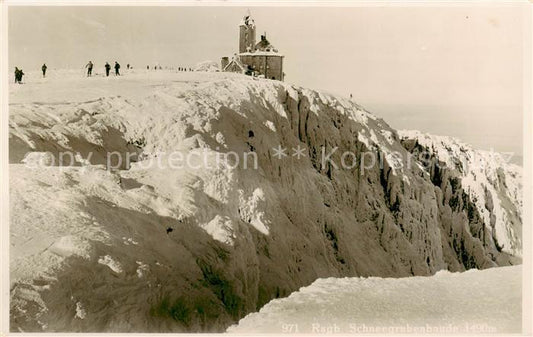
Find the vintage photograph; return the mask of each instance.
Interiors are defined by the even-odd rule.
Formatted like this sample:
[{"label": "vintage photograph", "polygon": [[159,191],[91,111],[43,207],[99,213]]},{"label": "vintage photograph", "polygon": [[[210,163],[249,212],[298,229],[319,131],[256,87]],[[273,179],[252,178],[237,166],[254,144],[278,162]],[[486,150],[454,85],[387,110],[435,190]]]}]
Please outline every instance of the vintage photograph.
[{"label": "vintage photograph", "polygon": [[526,135],[532,130],[526,91],[531,90],[531,3],[526,1],[429,3],[375,2],[294,2],[271,4],[256,2],[175,2],[90,4],[3,2],[7,43],[2,89],[7,99],[2,136],[7,143],[2,184],[8,184],[2,219],[6,279],[5,304],[8,325],[1,330],[8,335],[27,333],[466,334],[531,333],[530,319],[522,319],[530,285],[522,282],[532,226],[524,216],[531,187],[524,182],[531,170]]}]

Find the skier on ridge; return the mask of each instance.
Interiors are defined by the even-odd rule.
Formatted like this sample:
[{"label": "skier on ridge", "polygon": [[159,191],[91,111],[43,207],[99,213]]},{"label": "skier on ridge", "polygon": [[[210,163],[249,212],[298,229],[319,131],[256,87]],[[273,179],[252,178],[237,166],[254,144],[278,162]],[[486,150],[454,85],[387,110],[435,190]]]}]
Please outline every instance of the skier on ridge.
[{"label": "skier on ridge", "polygon": [[87,71],[87,77],[91,77],[92,73],[93,65],[92,61],[88,61],[90,62],[86,65]]},{"label": "skier on ridge", "polygon": [[107,61],[105,65],[106,77],[110,76],[109,75],[109,74],[111,67]]},{"label": "skier on ridge", "polygon": [[115,75],[118,76],[120,76],[119,70],[120,68],[120,64],[116,61],[115,60],[115,65],[114,67],[115,71]]},{"label": "skier on ridge", "polygon": [[41,69],[42,69],[43,78],[45,78],[47,68],[46,64],[43,64]]}]

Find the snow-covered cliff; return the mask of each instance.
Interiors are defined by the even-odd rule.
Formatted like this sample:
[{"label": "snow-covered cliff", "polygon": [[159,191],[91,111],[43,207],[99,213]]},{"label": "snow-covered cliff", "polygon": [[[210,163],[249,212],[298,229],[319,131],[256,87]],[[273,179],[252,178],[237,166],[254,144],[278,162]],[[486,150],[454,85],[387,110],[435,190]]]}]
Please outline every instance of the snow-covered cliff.
[{"label": "snow-covered cliff", "polygon": [[[120,78],[84,78],[68,72],[65,78],[34,79],[29,75],[26,85],[10,87],[10,214],[11,330],[32,331],[221,331],[246,314],[257,310],[271,299],[283,296],[322,277],[430,275],[442,269],[454,271],[520,263],[520,174],[517,167],[499,166],[497,175],[475,180],[455,169],[442,170],[417,158],[425,143],[400,139],[396,131],[351,100],[277,82],[226,73],[182,73],[133,71]],[[487,190],[482,203],[474,193]],[[435,148],[433,157],[445,160]]]},{"label": "snow-covered cliff", "polygon": [[[487,230],[488,239],[493,241],[499,249],[520,257],[522,253],[521,211],[522,207],[522,168],[510,162],[510,157],[497,152],[491,151],[474,150],[471,146],[451,137],[439,136],[424,134],[417,131],[399,130],[402,141],[410,151],[415,153],[421,161],[429,158],[420,157],[421,153],[426,152],[432,154],[436,160],[434,165],[426,165],[428,172],[435,176],[435,165],[440,166],[440,171],[448,170],[455,176],[459,178],[461,187],[473,202],[482,219],[484,226]],[[441,183],[441,189],[446,190],[446,186]]]}]

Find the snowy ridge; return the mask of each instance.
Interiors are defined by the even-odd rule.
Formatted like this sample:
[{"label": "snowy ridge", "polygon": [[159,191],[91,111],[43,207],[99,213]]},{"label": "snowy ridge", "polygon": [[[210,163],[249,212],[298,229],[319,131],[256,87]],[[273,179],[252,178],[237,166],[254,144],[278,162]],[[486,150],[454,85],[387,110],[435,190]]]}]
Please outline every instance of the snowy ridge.
[{"label": "snowy ridge", "polygon": [[517,256],[521,256],[522,252],[521,228],[522,218],[522,168],[509,162],[502,154],[492,151],[475,150],[470,146],[452,137],[430,135],[411,130],[399,130],[399,135],[405,139],[413,139],[436,155],[439,160],[445,163],[445,167],[451,168],[461,176],[461,183],[475,204],[482,217],[487,228],[491,228],[498,243],[503,250]]}]

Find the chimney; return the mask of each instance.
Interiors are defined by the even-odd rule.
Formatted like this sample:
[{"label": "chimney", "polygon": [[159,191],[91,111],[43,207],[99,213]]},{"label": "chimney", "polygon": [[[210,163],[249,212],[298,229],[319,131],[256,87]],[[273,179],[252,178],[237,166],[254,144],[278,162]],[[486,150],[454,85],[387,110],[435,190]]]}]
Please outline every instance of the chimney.
[{"label": "chimney", "polygon": [[229,58],[227,57],[222,57],[221,60],[221,71],[223,71],[225,67],[229,64]]}]

